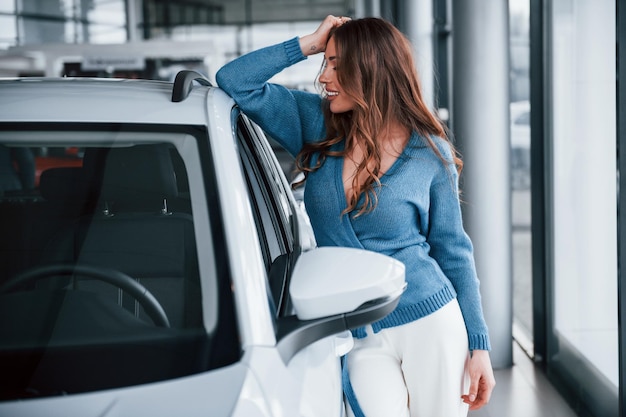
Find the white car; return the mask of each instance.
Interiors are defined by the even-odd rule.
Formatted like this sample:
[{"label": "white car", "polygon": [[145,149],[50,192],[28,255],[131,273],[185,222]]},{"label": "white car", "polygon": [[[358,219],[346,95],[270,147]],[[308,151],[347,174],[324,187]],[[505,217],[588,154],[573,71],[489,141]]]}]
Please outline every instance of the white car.
[{"label": "white car", "polygon": [[350,248],[317,248],[306,215],[297,202],[261,129],[240,113],[229,96],[192,71],[182,71],[174,82],[108,79],[0,79],[0,144],[9,149],[29,148],[36,160],[35,189],[6,190],[0,198],[0,416],[241,416],[344,416],[340,382],[340,357],[353,346],[349,330],[380,319],[393,310],[405,285],[403,264],[383,255]]}]

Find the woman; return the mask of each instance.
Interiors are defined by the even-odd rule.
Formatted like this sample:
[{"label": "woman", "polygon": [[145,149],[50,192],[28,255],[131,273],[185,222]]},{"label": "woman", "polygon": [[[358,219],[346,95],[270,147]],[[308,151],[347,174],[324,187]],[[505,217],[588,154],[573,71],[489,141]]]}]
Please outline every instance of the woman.
[{"label": "woman", "polygon": [[[243,111],[295,156],[297,165],[306,175],[305,203],[319,246],[349,246],[381,252],[405,263],[408,286],[395,310],[379,322],[353,331],[355,345],[344,361],[344,392],[354,416],[464,416],[487,403],[495,383],[489,357],[490,342],[483,314],[471,243],[463,228],[458,193],[458,177],[462,164],[447,136],[443,126],[431,113],[423,101],[409,42],[393,25],[379,18],[351,19],[328,16],[314,33],[249,53],[224,66],[217,74],[218,85],[233,97]],[[292,90],[267,82],[273,75],[311,55],[324,52],[324,61],[318,80],[323,88],[322,95]]]}]

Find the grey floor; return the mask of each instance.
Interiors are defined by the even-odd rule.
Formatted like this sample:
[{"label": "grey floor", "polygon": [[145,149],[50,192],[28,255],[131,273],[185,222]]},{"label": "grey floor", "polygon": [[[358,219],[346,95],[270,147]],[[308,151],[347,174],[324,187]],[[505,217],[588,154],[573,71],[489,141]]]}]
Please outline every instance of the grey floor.
[{"label": "grey floor", "polygon": [[470,412],[468,417],[576,417],[576,413],[569,407],[553,386],[518,345],[514,342],[513,355],[514,365],[510,368],[495,370],[496,385],[490,403],[482,409]]}]

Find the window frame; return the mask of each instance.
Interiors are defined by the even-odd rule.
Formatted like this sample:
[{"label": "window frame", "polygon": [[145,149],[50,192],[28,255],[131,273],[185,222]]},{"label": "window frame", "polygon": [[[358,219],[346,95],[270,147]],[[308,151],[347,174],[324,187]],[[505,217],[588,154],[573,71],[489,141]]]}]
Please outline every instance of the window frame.
[{"label": "window frame", "polygon": [[280,168],[275,155],[263,131],[243,114],[236,112],[233,117],[236,137],[244,176],[248,190],[252,211],[267,274],[268,286],[268,301],[276,318],[292,314],[292,307],[289,299],[288,288],[292,269],[301,251],[299,240],[297,217],[291,191],[286,185],[286,180]]}]

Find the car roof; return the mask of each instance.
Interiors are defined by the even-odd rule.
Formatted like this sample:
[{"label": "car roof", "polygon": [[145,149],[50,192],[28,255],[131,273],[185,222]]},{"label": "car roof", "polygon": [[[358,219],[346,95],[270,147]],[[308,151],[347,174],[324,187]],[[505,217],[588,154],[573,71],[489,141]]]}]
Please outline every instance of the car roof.
[{"label": "car roof", "polygon": [[182,93],[182,101],[173,102],[174,83],[165,81],[124,79],[72,78],[10,78],[0,80],[0,122],[76,122],[173,124],[206,125],[208,114],[208,96],[213,96],[219,101],[220,105],[232,107],[233,103],[228,96],[216,87],[205,85],[194,85],[188,94]]}]

